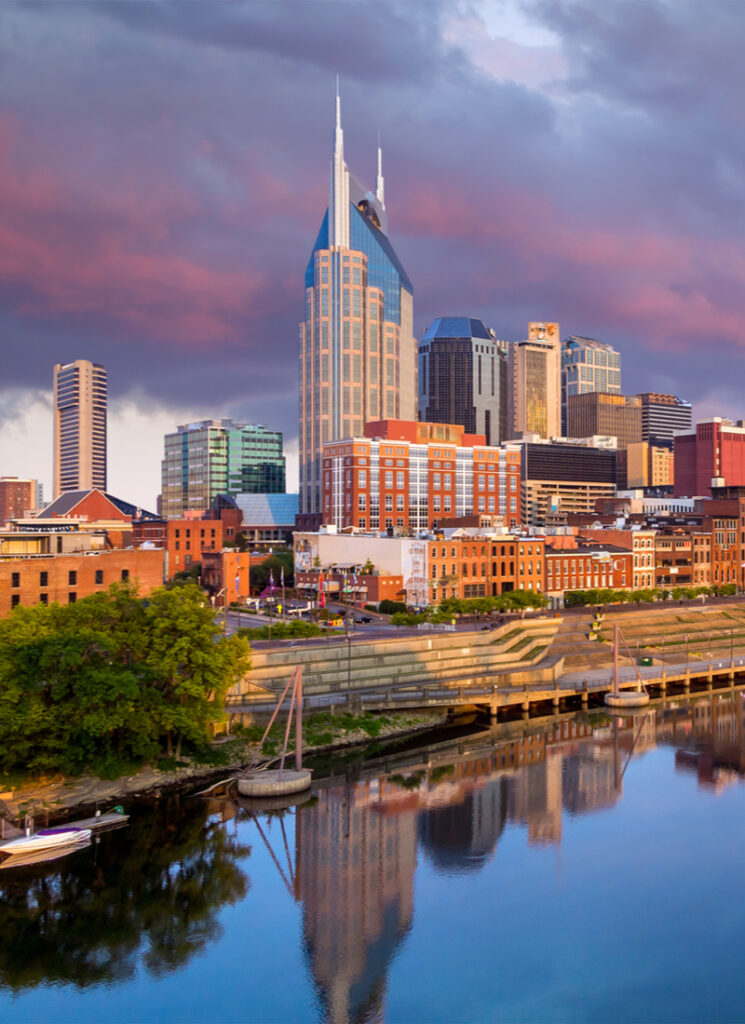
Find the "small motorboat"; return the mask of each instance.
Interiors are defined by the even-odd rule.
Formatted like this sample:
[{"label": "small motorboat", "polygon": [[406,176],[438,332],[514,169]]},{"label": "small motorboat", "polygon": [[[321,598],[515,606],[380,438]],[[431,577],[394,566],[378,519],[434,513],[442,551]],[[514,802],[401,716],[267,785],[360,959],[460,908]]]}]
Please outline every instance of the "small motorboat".
[{"label": "small motorboat", "polygon": [[11,853],[3,859],[0,865],[0,870],[40,864],[60,859],[78,851],[90,847],[91,839],[83,834],[82,838],[66,845],[47,848],[41,848]]},{"label": "small motorboat", "polygon": [[90,840],[92,833],[91,829],[83,829],[72,826],[60,826],[60,827],[44,829],[32,834],[28,834],[0,845],[0,852],[13,855],[74,845]]}]

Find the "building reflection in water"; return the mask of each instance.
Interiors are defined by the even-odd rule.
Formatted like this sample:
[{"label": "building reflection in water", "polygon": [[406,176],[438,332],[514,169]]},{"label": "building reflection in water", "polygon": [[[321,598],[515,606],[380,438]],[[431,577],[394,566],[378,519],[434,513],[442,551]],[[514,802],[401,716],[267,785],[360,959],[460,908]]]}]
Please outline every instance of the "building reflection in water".
[{"label": "building reflection in water", "polygon": [[631,759],[662,743],[676,745],[676,770],[696,772],[700,786],[717,791],[745,773],[742,696],[738,695],[701,700],[686,706],[654,709],[632,718],[562,719],[550,728],[512,740],[500,738],[500,727],[461,748],[423,750],[408,759],[404,774],[375,777],[354,784],[335,779],[320,783],[317,803],[298,811],[296,830],[297,894],[303,904],[303,931],[308,960],[326,1019],[335,1024],[383,1019],[388,968],[412,924],[417,844],[434,870],[452,875],[478,871],[495,856],[501,836],[507,827],[525,828],[529,845],[560,844],[565,813],[570,817],[609,809],[621,799],[624,774]]}]

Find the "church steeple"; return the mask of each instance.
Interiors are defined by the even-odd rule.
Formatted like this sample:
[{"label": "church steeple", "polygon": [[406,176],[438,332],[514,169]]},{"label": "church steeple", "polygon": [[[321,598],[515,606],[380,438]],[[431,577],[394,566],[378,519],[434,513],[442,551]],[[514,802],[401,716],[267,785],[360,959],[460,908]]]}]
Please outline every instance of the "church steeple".
[{"label": "church steeple", "polygon": [[341,125],[341,109],[339,89],[339,81],[337,75],[336,104],[336,120],[333,157],[330,171],[329,194],[329,247],[349,249],[350,239],[349,172],[344,160],[343,139],[343,131]]}]

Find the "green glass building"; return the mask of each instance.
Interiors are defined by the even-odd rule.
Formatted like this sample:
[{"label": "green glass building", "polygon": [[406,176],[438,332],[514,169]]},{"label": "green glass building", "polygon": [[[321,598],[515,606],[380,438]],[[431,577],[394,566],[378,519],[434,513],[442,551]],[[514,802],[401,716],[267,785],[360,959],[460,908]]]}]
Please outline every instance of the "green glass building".
[{"label": "green glass building", "polygon": [[188,511],[205,511],[217,494],[284,493],[286,488],[286,472],[282,432],[266,430],[265,426],[239,423],[227,419],[205,421],[179,426],[176,432],[165,436],[165,450],[162,466],[161,506],[163,515],[168,518],[180,518]]}]

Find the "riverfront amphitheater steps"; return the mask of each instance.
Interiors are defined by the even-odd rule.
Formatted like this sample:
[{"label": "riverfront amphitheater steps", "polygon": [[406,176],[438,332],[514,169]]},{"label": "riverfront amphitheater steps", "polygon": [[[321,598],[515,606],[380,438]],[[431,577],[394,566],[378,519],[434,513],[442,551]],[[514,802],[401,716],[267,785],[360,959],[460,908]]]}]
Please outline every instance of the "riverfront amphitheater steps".
[{"label": "riverfront amphitheater steps", "polygon": [[345,689],[363,689],[372,686],[395,687],[478,678],[527,669],[544,658],[561,621],[555,619],[539,619],[532,621],[512,622],[496,630],[470,633],[439,633],[353,643],[348,652],[346,643],[254,651],[252,670],[230,694],[230,702],[258,687],[274,692],[283,687],[295,665],[302,664],[304,692],[309,695]]}]

